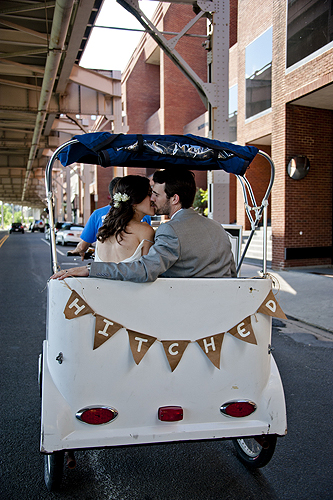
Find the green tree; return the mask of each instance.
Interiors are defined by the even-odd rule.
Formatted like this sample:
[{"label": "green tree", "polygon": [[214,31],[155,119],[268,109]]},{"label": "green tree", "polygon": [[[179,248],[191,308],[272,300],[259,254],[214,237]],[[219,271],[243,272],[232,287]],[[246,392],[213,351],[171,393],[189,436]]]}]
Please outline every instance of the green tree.
[{"label": "green tree", "polygon": [[208,188],[206,191],[201,188],[197,189],[193,205],[194,209],[200,213],[201,214],[207,216],[208,214]]},{"label": "green tree", "polygon": [[22,217],[22,211],[18,211],[14,213],[14,222],[21,222],[23,223],[24,221]]},{"label": "green tree", "polygon": [[[3,211],[4,227],[8,227],[12,222],[12,209],[11,205],[5,204],[3,204]],[[1,213],[0,211],[0,215],[1,217]]]}]

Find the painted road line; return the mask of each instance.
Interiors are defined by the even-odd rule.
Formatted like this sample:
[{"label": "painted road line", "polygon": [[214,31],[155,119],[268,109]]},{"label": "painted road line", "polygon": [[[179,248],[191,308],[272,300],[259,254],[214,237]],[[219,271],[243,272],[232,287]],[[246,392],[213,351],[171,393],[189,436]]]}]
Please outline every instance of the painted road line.
[{"label": "painted road line", "polygon": [[[56,248],[56,253],[57,251],[60,255],[65,256],[66,254],[61,251],[60,250]],[[48,245],[49,247],[50,245],[50,243],[44,239],[42,237],[41,240],[42,241]]]},{"label": "painted road line", "polygon": [[1,247],[5,242],[8,238],[9,236],[10,235],[5,235],[0,241],[0,249]]}]

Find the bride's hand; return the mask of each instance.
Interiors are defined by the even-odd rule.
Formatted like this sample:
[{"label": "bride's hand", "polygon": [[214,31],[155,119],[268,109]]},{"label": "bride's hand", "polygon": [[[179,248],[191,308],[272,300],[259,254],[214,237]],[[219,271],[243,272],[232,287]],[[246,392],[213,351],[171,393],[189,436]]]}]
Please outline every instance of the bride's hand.
[{"label": "bride's hand", "polygon": [[50,279],[56,279],[61,280],[71,276],[84,277],[88,277],[89,275],[89,270],[87,266],[82,266],[80,267],[72,268],[67,270],[63,270],[59,271],[51,276]]}]

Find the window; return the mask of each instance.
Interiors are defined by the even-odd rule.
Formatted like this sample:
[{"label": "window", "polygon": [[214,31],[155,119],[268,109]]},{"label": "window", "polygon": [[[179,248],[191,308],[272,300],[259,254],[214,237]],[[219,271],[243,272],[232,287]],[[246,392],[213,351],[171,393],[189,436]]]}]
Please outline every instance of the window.
[{"label": "window", "polygon": [[333,12],[329,12],[332,7],[332,2],[321,0],[288,0],[287,33],[287,68],[298,62],[328,44],[333,40]]},{"label": "window", "polygon": [[271,79],[272,57],[272,28],[270,28],[246,47],[245,58],[246,84],[246,118],[249,118],[270,108],[271,106]]},{"label": "window", "polygon": [[237,122],[238,100],[238,86],[237,84],[229,88],[229,142],[236,142],[237,140]]}]

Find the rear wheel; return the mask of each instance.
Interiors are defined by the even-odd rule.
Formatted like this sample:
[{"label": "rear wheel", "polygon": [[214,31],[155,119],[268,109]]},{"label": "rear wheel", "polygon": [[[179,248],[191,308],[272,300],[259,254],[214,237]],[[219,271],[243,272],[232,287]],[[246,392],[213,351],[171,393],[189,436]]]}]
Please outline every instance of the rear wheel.
[{"label": "rear wheel", "polygon": [[274,453],[277,439],[277,435],[264,435],[262,436],[257,436],[257,440],[253,437],[233,439],[233,443],[235,447],[239,459],[248,469],[254,469],[264,467],[271,459]]},{"label": "rear wheel", "polygon": [[54,491],[59,489],[62,480],[64,465],[64,450],[60,450],[48,455],[44,455],[44,480],[48,491]]}]

